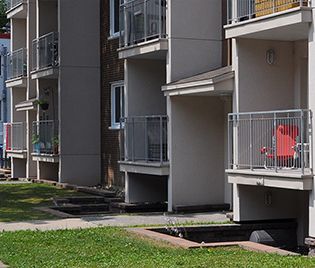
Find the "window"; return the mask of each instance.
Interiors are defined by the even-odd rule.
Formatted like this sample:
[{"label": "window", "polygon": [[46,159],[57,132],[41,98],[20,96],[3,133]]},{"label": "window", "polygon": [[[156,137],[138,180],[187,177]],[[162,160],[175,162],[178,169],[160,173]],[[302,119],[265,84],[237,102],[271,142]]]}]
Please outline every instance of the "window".
[{"label": "window", "polygon": [[111,127],[114,128],[120,128],[121,118],[125,116],[125,112],[124,105],[125,107],[124,96],[124,83],[122,82],[117,82],[112,84],[111,89]]},{"label": "window", "polygon": [[119,22],[120,8],[120,4],[121,4],[125,1],[123,0],[110,0],[110,36],[119,36]]}]

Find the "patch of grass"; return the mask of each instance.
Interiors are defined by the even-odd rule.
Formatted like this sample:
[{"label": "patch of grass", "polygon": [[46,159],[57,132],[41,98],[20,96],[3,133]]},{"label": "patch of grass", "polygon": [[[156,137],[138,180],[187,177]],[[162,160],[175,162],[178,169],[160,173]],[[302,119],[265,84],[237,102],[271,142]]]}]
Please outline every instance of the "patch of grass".
[{"label": "patch of grass", "polygon": [[31,231],[8,232],[0,233],[0,259],[12,267],[26,268],[33,267],[38,267],[43,268],[48,267],[60,268],[73,267],[77,268],[102,267],[146,268],[155,267],[221,267],[260,267],[315,267],[315,259],[309,259],[305,257],[283,257],[276,255],[264,254],[246,251],[236,247],[206,249],[186,250],[172,247],[161,242],[158,243],[150,240],[139,238],[121,229],[115,228],[96,228],[94,229],[51,231],[47,232]]},{"label": "patch of grass", "polygon": [[56,218],[56,216],[50,215],[33,208],[44,206],[48,206],[53,205],[52,200],[53,197],[58,197],[78,195],[84,195],[84,194],[73,191],[62,189],[52,186],[44,184],[4,184],[0,186],[0,221],[4,222],[21,221],[33,220],[52,219]]}]

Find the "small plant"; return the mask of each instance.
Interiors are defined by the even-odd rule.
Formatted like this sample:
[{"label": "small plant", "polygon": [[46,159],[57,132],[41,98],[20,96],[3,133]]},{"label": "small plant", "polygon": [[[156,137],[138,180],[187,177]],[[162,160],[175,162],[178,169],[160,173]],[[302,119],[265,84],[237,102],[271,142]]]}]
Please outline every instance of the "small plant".
[{"label": "small plant", "polygon": [[59,140],[58,136],[54,136],[52,139],[53,150],[54,154],[58,154],[59,150]]},{"label": "small plant", "polygon": [[38,105],[39,105],[42,110],[47,110],[49,108],[49,104],[48,101],[44,100],[41,100],[39,99],[34,102],[34,103]]},{"label": "small plant", "polygon": [[39,135],[37,134],[33,134],[32,137],[32,144],[38,144],[39,142]]},{"label": "small plant", "polygon": [[165,228],[167,232],[171,235],[177,236],[178,237],[183,238],[187,237],[187,233],[185,228],[182,226],[180,226],[178,222],[174,219],[167,217],[166,218],[167,223],[165,227]]}]

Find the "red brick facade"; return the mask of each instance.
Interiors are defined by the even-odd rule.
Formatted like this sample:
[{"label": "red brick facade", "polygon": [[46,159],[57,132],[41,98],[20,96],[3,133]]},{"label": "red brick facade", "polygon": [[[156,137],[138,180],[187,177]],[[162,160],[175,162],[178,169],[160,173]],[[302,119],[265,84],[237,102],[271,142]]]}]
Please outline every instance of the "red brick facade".
[{"label": "red brick facade", "polygon": [[102,168],[103,182],[105,185],[118,187],[120,188],[124,187],[124,181],[123,174],[119,170],[118,161],[120,156],[119,149],[119,130],[110,130],[111,122],[111,82],[120,81],[124,79],[124,65],[123,60],[119,60],[117,51],[119,44],[119,38],[110,39],[110,8],[109,6],[110,0],[101,0],[101,75],[101,134],[102,140],[101,144],[102,154]]}]

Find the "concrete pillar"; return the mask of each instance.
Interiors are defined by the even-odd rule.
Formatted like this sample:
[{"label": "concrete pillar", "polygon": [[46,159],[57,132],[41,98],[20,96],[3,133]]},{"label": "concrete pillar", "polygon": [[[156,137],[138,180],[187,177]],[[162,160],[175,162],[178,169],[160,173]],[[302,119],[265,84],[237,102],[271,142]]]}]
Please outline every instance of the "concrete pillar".
[{"label": "concrete pillar", "polygon": [[[308,65],[309,71],[308,83],[309,83],[308,99],[309,103],[309,108],[314,114],[315,110],[315,76],[313,75],[315,68],[315,29],[314,24],[315,18],[315,14],[313,11],[313,20],[310,27],[309,36],[309,43],[308,47],[309,51]],[[310,192],[309,203],[309,235],[315,238],[315,194],[314,196],[315,188],[314,179],[313,181],[313,191]],[[315,137],[314,132],[312,141],[313,146],[310,147],[314,149]],[[311,162],[313,165],[314,160],[314,150],[311,158]],[[312,120],[313,120],[312,124],[314,129],[315,124],[314,115]],[[312,2],[312,6],[314,9],[315,4],[314,0]],[[314,172],[314,166],[313,169]]]}]

